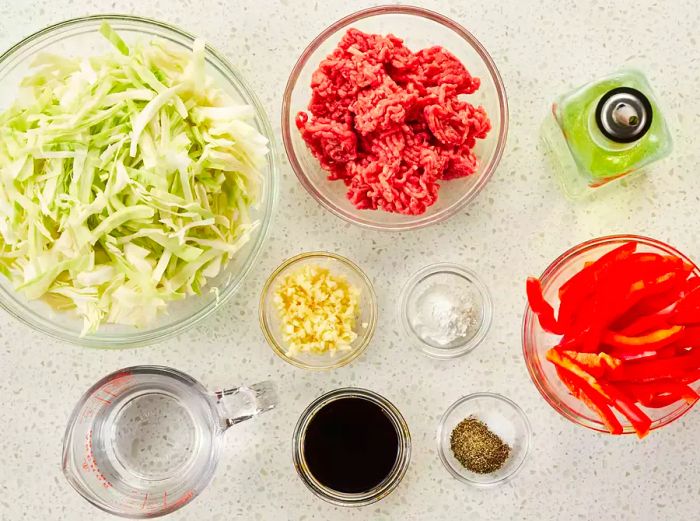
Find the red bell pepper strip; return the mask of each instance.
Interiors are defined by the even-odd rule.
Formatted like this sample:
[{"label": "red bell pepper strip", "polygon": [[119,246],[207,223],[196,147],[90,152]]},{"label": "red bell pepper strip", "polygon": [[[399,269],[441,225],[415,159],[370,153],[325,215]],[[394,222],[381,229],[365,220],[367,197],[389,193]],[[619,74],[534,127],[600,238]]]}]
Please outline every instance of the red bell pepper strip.
[{"label": "red bell pepper strip", "polygon": [[690,347],[700,347],[700,326],[686,326],[683,333],[682,337],[678,341],[678,345],[683,348]]},{"label": "red bell pepper strip", "polygon": [[613,398],[615,408],[629,420],[637,434],[638,438],[643,439],[650,431],[652,422],[648,415],[645,413],[630,400],[621,393],[616,393]]},{"label": "red bell pepper strip", "polygon": [[564,355],[560,354],[556,349],[549,349],[546,354],[546,358],[551,362],[588,383],[591,388],[607,399],[607,404],[613,406],[629,420],[636,432],[639,438],[643,438],[648,434],[651,424],[650,418],[622,393],[616,390],[612,385],[598,380],[576,364],[575,362]]},{"label": "red bell pepper strip", "polygon": [[640,299],[663,290],[674,280],[680,278],[677,269],[682,266],[682,260],[672,264],[661,255],[650,253],[636,253],[607,265],[605,270],[599,271],[589,288],[571,286],[567,291],[560,292],[559,323],[567,333],[577,323],[584,323],[589,332],[587,351],[595,351],[594,347],[605,329]]},{"label": "red bell pepper strip", "polygon": [[579,297],[575,299],[567,295],[565,299],[560,301],[558,316],[559,323],[564,331],[569,330],[574,324],[577,317],[577,313],[581,313],[583,311],[584,307],[583,301],[585,297]]},{"label": "red bell pepper strip", "polygon": [[639,403],[645,407],[650,408],[663,408],[673,404],[679,401],[679,396],[672,394],[666,394],[664,395],[657,395],[650,398],[644,402],[640,401]]},{"label": "red bell pepper strip", "polygon": [[585,381],[593,388],[607,399],[610,400],[610,397],[602,389],[598,380],[578,365],[572,360],[572,359],[555,349],[549,349],[546,354],[546,358],[555,365]]},{"label": "red bell pepper strip", "polygon": [[623,362],[627,362],[649,360],[658,360],[668,358],[672,358],[679,355],[675,346],[671,345],[660,350],[641,350],[638,348],[634,348],[629,350],[625,350],[618,348],[610,351],[613,356]]},{"label": "red bell pepper strip", "polygon": [[675,309],[670,318],[670,322],[674,324],[685,325],[693,325],[700,324],[700,303],[697,307],[691,308],[686,305],[679,309]]},{"label": "red bell pepper strip", "polygon": [[[649,290],[649,294],[643,297],[614,322],[612,329],[627,334],[638,334],[644,331],[643,326],[653,322],[655,327],[649,327],[649,329],[660,329],[668,315],[672,312],[675,305],[681,298],[694,289],[700,286],[700,277],[684,278],[686,273],[682,270],[676,271],[674,276],[669,274],[658,278],[655,282],[662,285]],[[655,318],[645,318],[655,316]]]},{"label": "red bell pepper strip", "polygon": [[657,330],[641,336],[628,336],[610,331],[605,332],[602,338],[603,343],[612,347],[626,349],[637,348],[647,350],[657,350],[671,344],[680,338],[684,330],[684,326],[673,326],[669,328]]},{"label": "red bell pepper strip", "polygon": [[668,272],[656,277],[644,280],[638,280],[630,285],[625,289],[609,296],[608,305],[606,311],[608,316],[604,317],[603,321],[607,327],[616,322],[641,300],[664,292],[677,283],[678,279],[683,276],[675,272]]},{"label": "red bell pepper strip", "polygon": [[603,325],[599,322],[587,330],[589,331],[584,335],[584,339],[582,349],[584,352],[593,353],[599,351],[601,339],[603,332]]},{"label": "red bell pepper strip", "polygon": [[689,373],[700,370],[700,349],[696,349],[684,354],[667,358],[633,361],[622,364],[614,370],[611,371],[608,377],[609,381],[620,381],[643,382],[667,379],[675,379],[682,378]]},{"label": "red bell pepper strip", "polygon": [[[682,280],[686,280],[688,273],[685,271],[683,261],[679,258],[669,258],[653,253],[634,253],[629,258],[619,261],[608,268],[599,278],[597,282],[601,283],[606,282],[614,284],[621,283],[623,287],[628,284],[638,281],[651,281],[663,275],[674,273]],[[596,286],[607,290],[602,284]]]},{"label": "red bell pepper strip", "polygon": [[663,395],[670,394],[675,395],[676,400],[682,399],[692,406],[700,397],[697,392],[686,384],[671,380],[660,380],[660,381],[644,383],[636,383],[624,384],[622,387],[628,394],[632,396],[645,406],[647,402],[651,402],[653,398]]},{"label": "red bell pepper strip", "polygon": [[603,396],[586,382],[569,372],[557,366],[557,373],[560,379],[569,390],[574,397],[580,400],[592,411],[599,417],[606,428],[612,435],[622,435],[623,429],[618,419],[607,403],[607,398]]},{"label": "red bell pepper strip", "polygon": [[663,255],[662,257],[664,261],[675,267],[677,271],[685,272],[689,276],[694,269],[693,265],[685,261],[681,258],[677,256],[673,255]]},{"label": "red bell pepper strip", "polygon": [[631,257],[610,268],[598,283],[601,287],[597,291],[591,307],[594,312],[590,312],[588,330],[584,335],[581,350],[585,352],[597,352],[605,331],[641,299],[664,291],[681,276],[676,271],[667,271],[662,262],[657,262],[653,267],[653,271],[648,271],[643,275],[636,273],[632,262],[636,259]]},{"label": "red bell pepper strip", "polygon": [[606,353],[583,353],[572,351],[562,351],[562,354],[569,358],[593,376],[598,378],[602,377],[610,371],[616,369],[623,361]]},{"label": "red bell pepper strip", "polygon": [[677,303],[683,297],[696,288],[700,287],[700,277],[692,276],[685,280],[679,280],[678,284],[671,288],[667,291],[641,300],[633,307],[628,311],[631,317],[637,317],[651,314],[659,312]]},{"label": "red bell pepper strip", "polygon": [[576,351],[580,352],[580,347],[582,344],[582,337],[586,330],[585,330],[577,334],[574,334],[570,332],[566,332],[563,336],[559,344],[554,347],[562,351]]},{"label": "red bell pepper strip", "polygon": [[527,298],[532,311],[537,315],[540,325],[544,330],[554,334],[561,335],[563,331],[556,319],[552,306],[545,300],[540,280],[533,277],[529,277],[526,284]]},{"label": "red bell pepper strip", "polygon": [[681,377],[679,379],[680,382],[688,384],[692,384],[700,380],[700,370],[695,370],[687,373]]},{"label": "red bell pepper strip", "polygon": [[559,290],[559,296],[561,301],[568,292],[574,292],[570,294],[584,293],[593,289],[596,281],[603,272],[611,265],[618,261],[630,257],[636,250],[637,246],[636,242],[630,241],[608,252],[595,261],[585,267],[561,286]]},{"label": "red bell pepper strip", "polygon": [[583,344],[591,325],[591,314],[595,308],[594,295],[587,295],[583,300],[576,304],[578,308],[574,310],[567,310],[567,301],[560,302],[559,311],[559,323],[564,331],[562,342],[570,345],[569,349],[583,350]]},{"label": "red bell pepper strip", "polygon": [[566,328],[573,323],[575,313],[583,308],[583,301],[595,291],[598,281],[607,270],[614,266],[616,262],[630,257],[637,248],[637,242],[627,242],[605,254],[595,261],[584,265],[583,269],[573,276],[560,287],[558,292],[560,300],[559,315],[559,323]]},{"label": "red bell pepper strip", "polygon": [[627,336],[633,336],[659,329],[667,329],[670,325],[669,320],[671,312],[670,310],[663,310],[658,312],[640,317],[633,321],[623,328],[617,331],[617,333]]},{"label": "red bell pepper strip", "polygon": [[700,324],[700,287],[697,287],[679,300],[674,308],[671,317],[671,322],[675,324]]}]

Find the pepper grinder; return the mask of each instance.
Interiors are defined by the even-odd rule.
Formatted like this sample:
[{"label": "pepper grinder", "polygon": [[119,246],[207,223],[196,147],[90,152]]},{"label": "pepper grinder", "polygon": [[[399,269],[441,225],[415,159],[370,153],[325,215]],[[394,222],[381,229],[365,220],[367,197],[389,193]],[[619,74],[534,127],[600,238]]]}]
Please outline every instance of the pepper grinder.
[{"label": "pepper grinder", "polygon": [[634,70],[623,70],[582,86],[560,97],[553,103],[551,114],[544,123],[542,136],[554,159],[556,172],[564,191],[570,198],[577,199],[592,193],[598,188],[638,172],[644,167],[668,155],[672,148],[672,139],[665,121],[648,81],[641,72]]}]

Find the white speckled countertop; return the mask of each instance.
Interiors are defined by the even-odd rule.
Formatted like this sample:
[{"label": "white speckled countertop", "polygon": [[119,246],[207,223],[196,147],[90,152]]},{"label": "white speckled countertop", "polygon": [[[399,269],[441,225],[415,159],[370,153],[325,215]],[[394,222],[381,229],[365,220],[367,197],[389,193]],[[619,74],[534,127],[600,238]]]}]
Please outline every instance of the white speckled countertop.
[{"label": "white speckled countertop", "polygon": [[[232,302],[186,334],[150,348],[113,352],[84,349],[49,340],[2,313],[0,321],[0,520],[113,520],[92,507],[70,488],[60,471],[61,441],[67,419],[76,400],[98,378],[123,366],[147,363],[170,365],[189,373],[211,387],[276,379],[285,399],[277,410],[227,432],[226,451],[213,482],[201,496],[168,520],[413,520],[698,519],[700,465],[695,448],[700,421],[698,410],[640,442],[633,438],[601,435],[569,423],[546,404],[530,381],[521,355],[520,332],[526,275],[540,273],[553,258],[575,243],[608,233],[637,232],[667,241],[700,261],[700,235],[697,230],[700,103],[697,98],[700,12],[695,1],[527,1],[461,1],[416,1],[452,17],[472,31],[490,51],[503,76],[509,96],[511,128],[504,158],[492,181],[467,210],[441,225],[406,234],[374,233],[353,227],[325,212],[301,187],[285,161],[282,166],[281,199],[261,261]],[[572,87],[629,63],[643,68],[671,113],[676,147],[671,157],[629,187],[588,203],[573,205],[561,196],[538,146],[538,128],[552,98]],[[44,26],[67,18],[105,12],[125,12],[161,19],[203,36],[238,66],[260,95],[278,135],[281,94],[292,65],[307,42],[331,22],[372,2],[272,0],[213,1],[9,0],[0,3],[0,51]],[[313,374],[285,364],[266,345],[257,322],[257,297],[265,277],[285,258],[306,249],[330,249],[354,259],[373,280],[379,296],[380,314],[377,334],[365,354],[349,366],[329,373]],[[373,506],[355,510],[333,507],[312,496],[297,477],[291,462],[291,434],[298,415],[313,398],[330,389],[349,385],[366,387],[385,395],[404,413],[413,434],[413,458],[405,479],[393,494]],[[415,269],[438,260],[461,263],[480,273],[494,295],[494,324],[484,343],[468,356],[448,362],[434,361],[407,346],[396,321],[394,308],[402,282]],[[534,428],[533,446],[524,470],[510,484],[490,490],[477,490],[452,479],[437,459],[435,437],[436,423],[443,410],[461,395],[484,390],[505,394],[523,406]]]}]

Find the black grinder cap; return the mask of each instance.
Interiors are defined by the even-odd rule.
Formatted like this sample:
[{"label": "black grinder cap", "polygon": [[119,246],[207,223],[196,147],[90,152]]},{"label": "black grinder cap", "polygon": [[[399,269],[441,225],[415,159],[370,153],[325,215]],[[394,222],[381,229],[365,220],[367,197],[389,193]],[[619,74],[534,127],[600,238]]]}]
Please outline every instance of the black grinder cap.
[{"label": "black grinder cap", "polygon": [[652,124],[653,112],[650,101],[643,93],[636,89],[628,87],[620,87],[609,90],[599,101],[596,110],[596,122],[600,130],[608,139],[620,143],[631,143],[640,139],[646,134]]}]

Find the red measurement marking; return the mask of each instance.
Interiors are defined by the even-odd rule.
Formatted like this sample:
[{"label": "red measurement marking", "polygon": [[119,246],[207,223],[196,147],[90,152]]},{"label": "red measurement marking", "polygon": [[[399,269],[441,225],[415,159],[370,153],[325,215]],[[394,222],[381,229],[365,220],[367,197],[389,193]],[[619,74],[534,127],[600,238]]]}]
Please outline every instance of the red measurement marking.
[{"label": "red measurement marking", "polygon": [[105,388],[103,388],[102,391],[106,394],[107,394],[112,397],[117,397],[118,395],[111,391]]},{"label": "red measurement marking", "polygon": [[167,491],[164,491],[163,502],[163,507],[166,507],[167,505]]},{"label": "red measurement marking", "polygon": [[85,472],[91,472],[102,485],[105,488],[111,488],[113,485],[99,469],[95,461],[92,442],[93,431],[89,430],[86,434],[84,447],[85,453],[84,459],[82,467]]},{"label": "red measurement marking", "polygon": [[125,382],[129,381],[134,378],[130,371],[122,371],[113,375],[113,380],[122,380]]},{"label": "red measurement marking", "polygon": [[[112,398],[117,398],[134,378],[130,373],[119,373],[113,377],[113,379],[106,383],[95,392],[93,396],[94,399],[108,405],[112,405]],[[100,396],[101,393],[104,396]]]},{"label": "red measurement marking", "polygon": [[143,510],[145,509],[146,505],[149,495],[149,493],[146,493],[141,508]]},{"label": "red measurement marking", "polygon": [[190,490],[186,492],[173,504],[173,506],[178,507],[182,506],[192,499],[195,495],[194,490]]},{"label": "red measurement marking", "polygon": [[86,422],[91,419],[94,415],[95,410],[89,407],[88,406],[83,412],[81,416],[81,422]]}]

